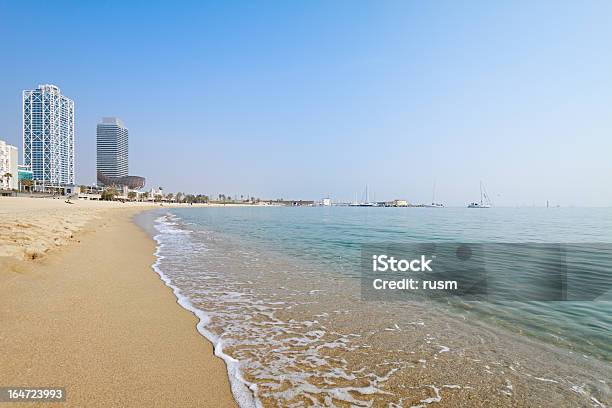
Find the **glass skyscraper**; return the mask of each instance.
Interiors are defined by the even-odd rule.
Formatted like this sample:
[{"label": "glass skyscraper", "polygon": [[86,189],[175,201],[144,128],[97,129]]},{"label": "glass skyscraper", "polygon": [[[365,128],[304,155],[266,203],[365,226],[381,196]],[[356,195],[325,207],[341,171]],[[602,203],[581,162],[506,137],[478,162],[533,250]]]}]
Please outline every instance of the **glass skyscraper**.
[{"label": "glass skyscraper", "polygon": [[96,138],[97,156],[97,175],[98,183],[104,185],[109,178],[118,178],[128,176],[128,130],[121,119],[113,117],[105,117],[97,126]]},{"label": "glass skyscraper", "polygon": [[38,186],[43,188],[58,187],[75,182],[74,125],[74,102],[62,94],[56,85],[40,85],[36,90],[23,90],[23,164],[31,169]]}]

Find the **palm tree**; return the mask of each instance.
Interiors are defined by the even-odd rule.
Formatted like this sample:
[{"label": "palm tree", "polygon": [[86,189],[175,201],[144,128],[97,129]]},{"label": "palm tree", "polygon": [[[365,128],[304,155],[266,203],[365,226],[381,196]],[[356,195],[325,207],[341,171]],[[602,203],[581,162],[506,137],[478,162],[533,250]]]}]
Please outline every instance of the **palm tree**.
[{"label": "palm tree", "polygon": [[166,195],[166,199],[169,201],[172,201],[173,197],[174,199],[174,195],[173,193],[169,193]]},{"label": "palm tree", "polygon": [[132,191],[128,192],[128,198],[130,201],[134,201],[137,197],[137,193],[135,191]]},{"label": "palm tree", "polygon": [[7,186],[7,190],[9,188],[10,182],[11,177],[12,179],[12,174],[9,172],[8,172],[3,175],[3,176],[6,181]]},{"label": "palm tree", "polygon": [[149,192],[146,192],[142,193],[143,200],[147,200],[149,197]]},{"label": "palm tree", "polygon": [[114,197],[118,195],[117,190],[113,187],[109,187],[103,191],[101,195],[101,198],[102,200],[111,201],[115,198]]}]

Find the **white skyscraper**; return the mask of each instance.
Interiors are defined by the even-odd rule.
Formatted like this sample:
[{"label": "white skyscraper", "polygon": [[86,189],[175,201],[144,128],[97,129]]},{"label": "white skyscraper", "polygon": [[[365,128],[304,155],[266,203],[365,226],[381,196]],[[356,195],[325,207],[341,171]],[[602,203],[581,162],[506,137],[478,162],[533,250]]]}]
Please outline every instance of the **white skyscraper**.
[{"label": "white skyscraper", "polygon": [[18,189],[18,152],[17,147],[8,144],[4,141],[0,139],[0,189]]},{"label": "white skyscraper", "polygon": [[54,85],[40,85],[36,90],[23,90],[23,164],[31,169],[33,173],[33,177],[42,188],[57,187],[67,184],[74,184],[75,180],[74,127],[74,102],[61,94],[60,89]]}]

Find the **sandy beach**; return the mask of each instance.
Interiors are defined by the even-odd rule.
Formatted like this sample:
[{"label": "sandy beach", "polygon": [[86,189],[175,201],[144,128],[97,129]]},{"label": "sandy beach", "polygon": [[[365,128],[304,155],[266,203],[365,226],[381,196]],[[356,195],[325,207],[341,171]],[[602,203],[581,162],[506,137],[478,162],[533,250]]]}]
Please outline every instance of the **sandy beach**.
[{"label": "sandy beach", "polygon": [[[0,355],[0,386],[66,387],[67,401],[51,406],[184,407],[229,407],[237,406],[231,394],[225,364],[213,354],[212,346],[196,330],[197,318],[178,305],[172,292],[153,271],[155,243],[131,221],[135,214],[153,206],[149,204],[130,204],[78,201],[71,205],[60,200],[19,198],[0,198],[0,341],[3,349]],[[42,406],[46,404],[21,403],[17,406]]]}]

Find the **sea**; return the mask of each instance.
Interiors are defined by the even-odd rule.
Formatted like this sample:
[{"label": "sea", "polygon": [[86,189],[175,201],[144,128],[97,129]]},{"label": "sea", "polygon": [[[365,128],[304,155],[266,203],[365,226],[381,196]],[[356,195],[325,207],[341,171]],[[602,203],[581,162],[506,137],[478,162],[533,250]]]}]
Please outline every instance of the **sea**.
[{"label": "sea", "polygon": [[[438,406],[603,407],[612,405],[612,298],[609,290],[592,299],[561,301],[475,301],[447,298],[366,299],[362,294],[361,253],[367,244],[462,243],[580,244],[596,253],[597,275],[592,277],[599,287],[609,285],[612,274],[612,251],[601,256],[600,248],[612,245],[612,208],[408,208],[231,206],[160,209],[137,216],[137,220],[157,241],[155,271],[173,291],[181,305],[199,317],[198,331],[214,344],[215,354],[225,360],[234,396],[240,407],[434,407]],[[515,287],[519,293],[528,282],[531,271],[524,267]],[[495,266],[487,272],[496,274]]]}]

